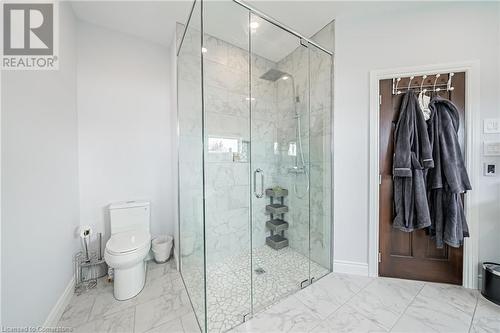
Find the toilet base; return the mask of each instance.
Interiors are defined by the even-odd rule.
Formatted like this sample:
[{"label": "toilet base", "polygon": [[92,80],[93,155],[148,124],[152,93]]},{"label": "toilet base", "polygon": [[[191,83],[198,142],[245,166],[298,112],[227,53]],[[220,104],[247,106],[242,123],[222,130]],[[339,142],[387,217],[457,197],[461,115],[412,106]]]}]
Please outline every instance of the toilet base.
[{"label": "toilet base", "polygon": [[114,268],[114,297],[118,300],[126,300],[131,298],[135,296],[140,293],[143,288],[145,284],[146,270],[146,261],[141,261],[136,265],[124,269],[120,269]]}]

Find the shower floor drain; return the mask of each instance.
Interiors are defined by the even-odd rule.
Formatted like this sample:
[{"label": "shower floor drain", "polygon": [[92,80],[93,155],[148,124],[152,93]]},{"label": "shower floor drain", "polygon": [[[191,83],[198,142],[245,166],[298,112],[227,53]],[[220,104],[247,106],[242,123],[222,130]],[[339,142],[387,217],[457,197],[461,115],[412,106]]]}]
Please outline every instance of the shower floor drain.
[{"label": "shower floor drain", "polygon": [[263,268],[259,267],[260,268],[256,268],[254,271],[258,274],[262,274],[266,272]]}]

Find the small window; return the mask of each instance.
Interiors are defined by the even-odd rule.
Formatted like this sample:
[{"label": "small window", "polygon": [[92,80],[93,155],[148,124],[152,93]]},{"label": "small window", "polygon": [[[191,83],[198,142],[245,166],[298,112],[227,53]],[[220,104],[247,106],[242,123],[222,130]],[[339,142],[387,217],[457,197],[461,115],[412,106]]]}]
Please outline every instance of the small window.
[{"label": "small window", "polygon": [[229,138],[213,137],[209,137],[208,140],[208,152],[219,153],[234,153],[238,152],[239,144],[239,139]]}]

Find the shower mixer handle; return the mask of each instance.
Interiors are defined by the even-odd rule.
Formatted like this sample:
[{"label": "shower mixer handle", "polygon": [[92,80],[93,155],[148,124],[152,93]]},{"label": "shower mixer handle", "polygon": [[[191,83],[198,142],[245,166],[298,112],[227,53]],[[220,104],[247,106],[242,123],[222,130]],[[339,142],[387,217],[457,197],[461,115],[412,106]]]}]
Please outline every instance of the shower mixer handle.
[{"label": "shower mixer handle", "polygon": [[[264,172],[262,169],[258,168],[254,171],[253,180],[253,185],[254,195],[258,198],[262,198],[264,195]],[[260,174],[261,186],[260,193],[257,193],[257,176],[258,172]]]}]

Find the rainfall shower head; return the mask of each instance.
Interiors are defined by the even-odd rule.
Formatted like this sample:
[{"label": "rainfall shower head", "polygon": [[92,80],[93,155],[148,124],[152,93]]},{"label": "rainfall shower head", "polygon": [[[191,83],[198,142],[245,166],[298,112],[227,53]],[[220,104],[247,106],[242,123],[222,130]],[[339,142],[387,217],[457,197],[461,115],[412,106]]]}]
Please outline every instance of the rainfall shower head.
[{"label": "rainfall shower head", "polygon": [[270,69],[259,78],[274,82],[278,80],[278,79],[291,77],[291,75],[289,74],[276,69]]}]

